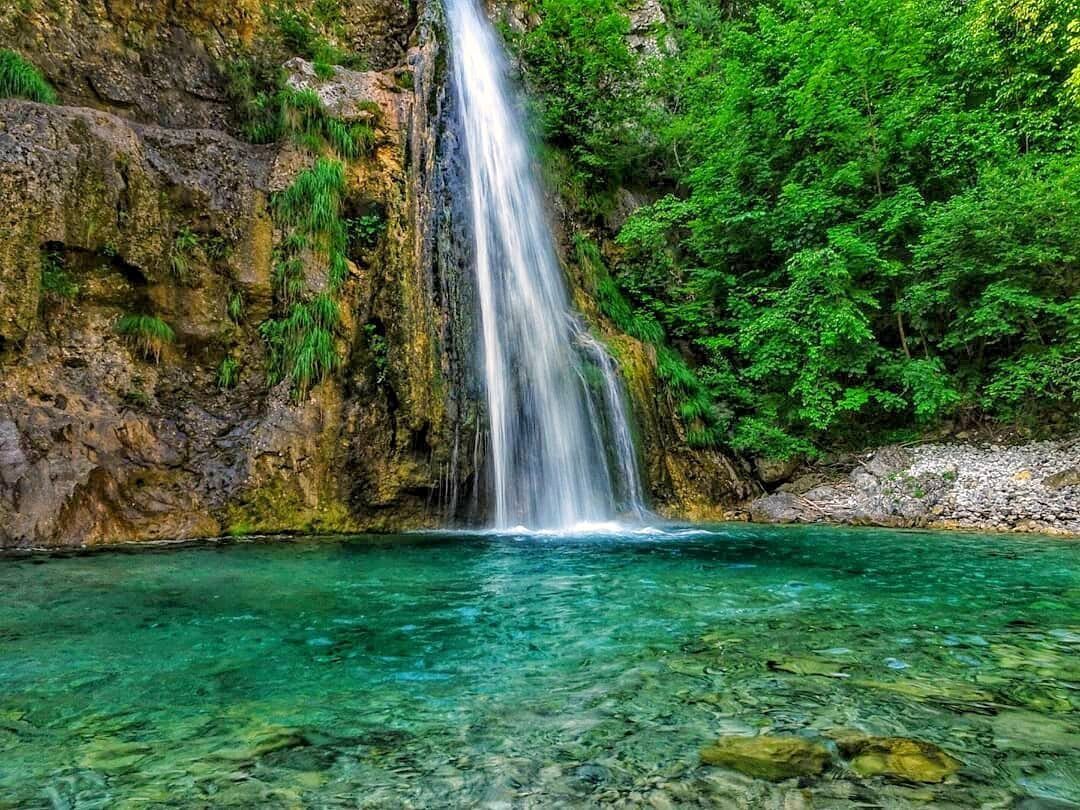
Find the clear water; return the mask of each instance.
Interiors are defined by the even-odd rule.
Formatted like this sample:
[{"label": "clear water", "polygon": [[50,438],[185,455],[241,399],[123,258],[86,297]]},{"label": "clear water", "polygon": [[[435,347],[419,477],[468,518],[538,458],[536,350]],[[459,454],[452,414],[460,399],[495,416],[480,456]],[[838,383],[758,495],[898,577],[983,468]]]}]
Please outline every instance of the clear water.
[{"label": "clear water", "polygon": [[[1080,545],[1063,542],[862,530],[720,527],[714,530],[569,537],[470,535],[259,543],[0,559],[0,807],[448,807],[734,806],[797,807],[1013,806],[1022,797],[1080,801]],[[838,727],[933,741],[966,763],[962,771],[945,784],[922,787],[855,778],[838,765],[820,779],[772,784],[699,764],[698,750],[721,734],[767,731],[823,739]],[[795,669],[843,672],[844,678],[776,671],[792,661]]]},{"label": "clear water", "polygon": [[571,307],[517,105],[506,79],[506,70],[499,41],[474,0],[446,0],[446,13],[452,40],[453,76],[470,203],[487,410],[490,430],[490,464],[494,526],[565,528],[644,510],[635,452],[617,370],[600,345],[592,340]]}]

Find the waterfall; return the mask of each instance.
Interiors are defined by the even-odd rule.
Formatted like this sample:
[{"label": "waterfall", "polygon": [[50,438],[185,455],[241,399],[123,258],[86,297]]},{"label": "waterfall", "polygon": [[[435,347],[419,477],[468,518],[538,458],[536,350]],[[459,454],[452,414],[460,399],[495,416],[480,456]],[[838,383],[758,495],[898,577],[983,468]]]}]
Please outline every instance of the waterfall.
[{"label": "waterfall", "polygon": [[479,327],[490,432],[489,452],[495,526],[566,529],[586,523],[609,521],[625,514],[643,515],[644,509],[637,459],[616,365],[572,310],[522,124],[507,78],[500,42],[474,0],[445,0],[452,45],[453,83],[456,90],[464,158],[479,309]]}]

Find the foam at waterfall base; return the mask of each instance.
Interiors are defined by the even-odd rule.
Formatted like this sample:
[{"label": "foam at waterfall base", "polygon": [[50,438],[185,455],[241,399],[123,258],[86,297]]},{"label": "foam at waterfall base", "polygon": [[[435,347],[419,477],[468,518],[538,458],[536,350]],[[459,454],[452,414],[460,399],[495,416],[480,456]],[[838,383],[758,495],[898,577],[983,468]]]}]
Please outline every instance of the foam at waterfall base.
[{"label": "foam at waterfall base", "polygon": [[[580,522],[566,527],[532,527],[526,526],[447,529],[434,530],[438,535],[456,535],[476,537],[537,538],[594,540],[599,539],[628,539],[632,538],[661,540],[698,537],[719,536],[725,533],[720,529],[693,525],[661,522],[649,524],[612,520],[610,521]],[[418,530],[415,534],[434,533],[429,530]]]}]

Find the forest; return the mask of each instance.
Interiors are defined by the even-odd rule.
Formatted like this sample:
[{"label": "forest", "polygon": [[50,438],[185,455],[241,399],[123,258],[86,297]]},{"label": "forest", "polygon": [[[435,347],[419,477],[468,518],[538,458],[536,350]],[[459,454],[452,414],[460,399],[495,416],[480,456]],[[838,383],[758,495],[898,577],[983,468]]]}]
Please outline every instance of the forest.
[{"label": "forest", "polygon": [[[538,24],[521,31],[503,27],[530,95],[549,182],[564,191],[579,225],[578,260],[594,266],[596,299],[615,325],[657,347],[659,376],[677,400],[691,443],[777,457],[820,454],[822,449],[990,427],[1039,436],[1074,428],[1080,411],[1080,12],[1072,0],[873,0],[850,5],[814,0],[670,0],[645,37],[629,38],[631,19],[616,0],[538,0],[533,9]],[[623,216],[626,196],[646,204]]]}]

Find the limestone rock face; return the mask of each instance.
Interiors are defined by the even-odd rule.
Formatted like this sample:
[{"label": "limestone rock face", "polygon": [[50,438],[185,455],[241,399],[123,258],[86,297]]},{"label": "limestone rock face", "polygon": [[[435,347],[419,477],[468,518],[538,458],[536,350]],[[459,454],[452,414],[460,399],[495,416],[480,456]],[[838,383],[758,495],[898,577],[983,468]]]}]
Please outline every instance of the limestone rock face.
[{"label": "limestone rock face", "polygon": [[[386,529],[427,525],[446,519],[434,494],[448,478],[450,447],[436,333],[440,310],[414,256],[422,225],[409,186],[416,167],[410,163],[414,94],[397,86],[394,75],[348,71],[337,80],[343,94],[372,116],[378,139],[374,155],[348,169],[350,215],[379,211],[387,236],[357,254],[342,293],[339,347],[345,370],[297,399],[285,383],[271,389],[266,383],[265,348],[258,329],[273,307],[272,252],[278,238],[268,201],[312,160],[290,145],[253,147],[218,129],[164,127],[94,109],[0,99],[0,545],[43,546],[214,536],[229,532]],[[132,311],[153,314],[171,327],[176,337],[155,363],[117,332],[117,320]],[[42,276],[60,267],[76,291],[69,297],[52,295]],[[239,362],[239,380],[229,389],[218,384],[217,370],[226,356]],[[186,231],[201,244],[177,271],[177,236]],[[377,370],[372,356],[372,335],[385,342],[385,369]],[[304,270],[309,288],[318,290],[320,268],[309,261]],[[453,472],[466,478],[471,466],[462,461]],[[229,314],[231,300],[241,301],[242,315]]]},{"label": "limestone rock face", "polygon": [[798,737],[788,737],[762,735],[754,737],[723,737],[701,751],[701,761],[705,764],[725,767],[753,777],[774,781],[797,777],[818,776],[824,771],[830,760],[829,752],[824,746]]},{"label": "limestone rock face", "polygon": [[[437,4],[366,0],[341,4],[333,42],[351,57],[325,77],[285,47],[268,3],[197,0],[37,0],[0,5],[0,40],[39,66],[60,95],[59,107],[0,98],[0,546],[58,546],[259,532],[392,530],[437,525],[483,514],[484,427],[467,250],[463,250],[461,167],[449,159],[456,136]],[[347,278],[338,293],[342,324],[335,336],[341,368],[302,396],[267,382],[267,351],[259,327],[284,306],[275,296],[274,255],[286,234],[275,224],[271,202],[316,156],[287,137],[275,144],[253,145],[241,137],[230,70],[245,59],[284,69],[290,87],[314,90],[333,115],[374,128],[373,154],[347,164],[345,217],[380,221],[380,233],[368,244],[350,247]],[[643,464],[657,510],[677,517],[714,518],[750,491],[725,454],[689,448],[674,404],[660,396],[650,347],[611,331],[575,280],[580,309],[617,351],[638,422]],[[117,331],[119,320],[130,314],[153,315],[170,328],[176,339],[151,354]],[[327,289],[326,263],[304,256],[303,283],[312,292]],[[643,3],[634,28],[644,38],[660,6]],[[236,365],[235,379],[218,379],[226,360]],[[311,13],[315,0],[296,0],[289,8]]]}]

